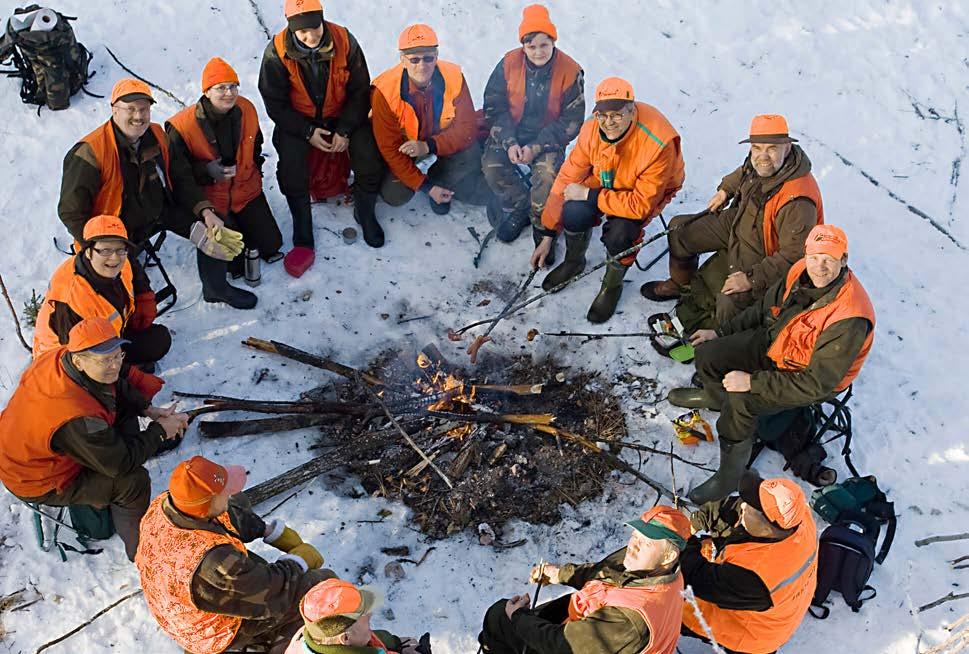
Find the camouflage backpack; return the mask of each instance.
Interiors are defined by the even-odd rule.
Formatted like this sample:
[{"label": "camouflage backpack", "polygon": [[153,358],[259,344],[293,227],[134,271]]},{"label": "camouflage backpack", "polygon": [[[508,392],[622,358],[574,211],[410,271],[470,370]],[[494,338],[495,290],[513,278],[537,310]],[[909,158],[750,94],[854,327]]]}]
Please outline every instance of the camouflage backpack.
[{"label": "camouflage backpack", "polygon": [[70,97],[82,89],[93,74],[88,72],[92,55],[76,38],[69,21],[77,19],[36,5],[16,9],[13,16],[8,19],[5,31],[0,41],[0,63],[5,64],[12,62],[16,70],[4,71],[8,77],[18,77],[22,80],[20,93],[23,103],[38,105],[38,112],[44,104],[52,110],[61,110],[70,107]]}]

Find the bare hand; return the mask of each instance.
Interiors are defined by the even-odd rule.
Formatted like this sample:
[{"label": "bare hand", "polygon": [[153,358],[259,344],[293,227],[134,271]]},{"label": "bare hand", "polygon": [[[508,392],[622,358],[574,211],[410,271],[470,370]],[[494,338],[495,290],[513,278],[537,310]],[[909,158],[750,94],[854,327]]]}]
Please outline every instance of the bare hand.
[{"label": "bare hand", "polygon": [[535,249],[530,259],[530,264],[532,269],[535,270],[546,265],[546,260],[551,250],[552,244],[554,240],[552,237],[544,236],[542,240]]},{"label": "bare hand", "polygon": [[313,147],[322,151],[327,152],[331,151],[331,145],[327,142],[326,137],[329,133],[321,128],[315,128],[308,142]]},{"label": "bare hand", "polygon": [[220,228],[224,226],[224,222],[215,211],[209,208],[206,208],[201,212],[201,216],[205,224],[208,228]]},{"label": "bare hand", "polygon": [[165,440],[173,440],[183,435],[188,426],[188,416],[184,413],[175,413],[168,415],[162,415],[154,419],[165,430]]},{"label": "bare hand", "polygon": [[522,164],[529,165],[532,163],[539,152],[539,146],[533,145],[529,145],[521,147],[521,161],[517,162]]},{"label": "bare hand", "polygon": [[166,407],[161,407],[149,406],[144,410],[143,415],[148,418],[154,420],[161,416],[171,416],[174,412],[174,406]]},{"label": "bare hand", "polygon": [[505,610],[505,613],[510,620],[515,611],[524,608],[528,608],[530,605],[530,599],[528,595],[521,595],[510,598],[506,603]]},{"label": "bare hand", "polygon": [[564,198],[568,201],[584,201],[588,199],[590,189],[582,184],[575,183],[571,183],[564,189]]},{"label": "bare hand", "polygon": [[701,329],[694,332],[690,337],[689,341],[694,347],[700,344],[717,338],[717,334],[715,330],[709,329]]},{"label": "bare hand", "polygon": [[429,146],[425,141],[409,140],[399,147],[399,151],[404,154],[413,158],[420,158],[428,155],[430,151]]},{"label": "bare hand", "polygon": [[751,377],[750,373],[739,371],[731,371],[723,378],[723,385],[726,391],[731,392],[749,392],[751,387]]},{"label": "bare hand", "polygon": [[727,193],[723,190],[718,190],[716,194],[710,199],[708,203],[707,210],[712,212],[718,210],[727,200]]},{"label": "bare hand", "polygon": [[749,278],[745,272],[739,271],[728,275],[721,290],[724,295],[731,295],[737,293],[750,291],[752,288]]},{"label": "bare hand", "polygon": [[329,152],[336,153],[344,152],[347,150],[349,143],[349,138],[338,133],[332,133],[330,148]]},{"label": "bare hand", "polygon": [[560,567],[550,564],[545,564],[544,567],[540,566],[534,566],[530,572],[530,583],[539,583],[541,574],[542,584],[555,585],[560,583]]},{"label": "bare hand", "polygon": [[454,194],[451,190],[435,185],[428,191],[428,195],[438,204],[444,204],[451,201]]},{"label": "bare hand", "polygon": [[518,164],[525,163],[523,160],[523,147],[517,144],[514,144],[507,149],[508,158],[510,162],[514,164]]}]

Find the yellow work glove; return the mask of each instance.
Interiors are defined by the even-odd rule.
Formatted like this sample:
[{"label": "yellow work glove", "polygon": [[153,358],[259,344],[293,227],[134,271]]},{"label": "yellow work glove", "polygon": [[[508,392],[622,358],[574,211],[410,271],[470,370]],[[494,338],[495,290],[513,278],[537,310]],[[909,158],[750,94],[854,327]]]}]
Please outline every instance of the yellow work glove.
[{"label": "yellow work glove", "polygon": [[298,546],[304,543],[299,534],[286,525],[279,537],[271,541],[267,541],[268,544],[277,549],[288,553]]},{"label": "yellow work glove", "polygon": [[202,222],[198,221],[193,224],[190,233],[190,239],[200,251],[213,258],[224,261],[232,261],[243,249],[242,235],[238,232],[222,227],[208,227]]},{"label": "yellow work glove", "polygon": [[242,252],[245,246],[242,233],[228,228],[224,226],[214,228],[214,237],[215,241],[224,247],[234,258]]},{"label": "yellow work glove", "polygon": [[309,569],[317,569],[321,568],[324,562],[324,558],[316,548],[310,544],[304,542],[296,546],[287,553],[300,558],[307,564]]}]

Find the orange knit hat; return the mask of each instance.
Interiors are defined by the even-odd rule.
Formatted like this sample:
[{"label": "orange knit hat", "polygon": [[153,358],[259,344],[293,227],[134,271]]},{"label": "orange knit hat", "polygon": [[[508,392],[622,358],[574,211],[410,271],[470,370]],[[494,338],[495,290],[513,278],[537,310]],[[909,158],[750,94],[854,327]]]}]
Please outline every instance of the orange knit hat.
[{"label": "orange knit hat", "polygon": [[228,83],[239,84],[239,79],[235,70],[225,61],[218,57],[211,58],[203,69],[201,83],[203,93],[209,90],[211,87],[221,83]]},{"label": "orange knit hat", "polygon": [[805,243],[805,254],[827,254],[839,260],[848,253],[848,240],[844,231],[835,226],[827,224],[817,225],[810,231]]},{"label": "orange knit hat", "polygon": [[761,143],[776,144],[798,142],[789,136],[788,124],[784,116],[775,114],[756,115],[752,120],[748,139],[743,140],[738,143]]},{"label": "orange knit hat", "polygon": [[212,500],[221,495],[231,496],[241,491],[246,483],[246,470],[240,466],[230,466],[224,467],[200,456],[194,456],[191,460],[180,462],[173,471],[169,482],[169,493],[176,508],[189,515],[202,518],[207,516]]},{"label": "orange knit hat", "polygon": [[437,36],[433,29],[429,26],[425,24],[414,24],[404,29],[400,35],[398,43],[398,50],[403,51],[420,48],[425,48],[438,47],[439,44]]},{"label": "orange knit hat", "polygon": [[528,34],[538,32],[546,34],[554,41],[558,38],[557,31],[555,25],[551,22],[548,10],[546,7],[540,4],[533,4],[524,8],[523,13],[523,19],[519,27],[519,41],[523,43],[524,37]]}]

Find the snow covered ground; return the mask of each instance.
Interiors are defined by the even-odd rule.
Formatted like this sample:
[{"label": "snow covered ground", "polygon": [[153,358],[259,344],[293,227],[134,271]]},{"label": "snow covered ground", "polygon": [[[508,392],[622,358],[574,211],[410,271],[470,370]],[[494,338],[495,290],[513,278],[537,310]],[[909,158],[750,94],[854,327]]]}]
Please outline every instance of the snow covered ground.
[{"label": "snow covered ground", "polygon": [[[946,561],[969,552],[966,541],[915,549],[913,541],[926,535],[967,531],[969,502],[962,493],[969,468],[969,416],[958,376],[967,369],[964,277],[969,268],[969,191],[958,170],[967,153],[969,3],[961,2],[731,0],[718,2],[632,1],[596,4],[571,0],[550,3],[562,47],[585,66],[588,98],[603,76],[630,78],[640,98],[659,107],[682,134],[688,182],[666,215],[697,210],[746,153],[740,141],[754,113],[784,113],[809,156],[823,190],[827,221],[845,228],[851,240],[850,263],[871,294],[879,319],[874,349],[855,388],[855,465],[876,476],[895,503],[900,522],[894,550],[871,579],[880,594],[854,615],[837,598],[829,621],[806,620],[784,652],[911,652],[944,638],[943,627],[969,608],[963,599],[913,617],[909,609],[965,587],[969,571],[952,570]],[[202,303],[190,245],[171,238],[163,255],[179,289],[179,306],[162,319],[175,333],[175,346],[160,368],[168,383],[158,399],[168,402],[170,389],[283,399],[324,382],[326,374],[297,364],[273,367],[279,379],[251,387],[258,370],[275,362],[238,345],[245,336],[274,338],[360,366],[390,341],[419,346],[432,341],[457,360],[462,350],[444,338],[445,329],[492,313],[469,288],[481,278],[518,284],[525,274],[531,239],[489,246],[479,270],[470,265],[477,248],[466,227],[488,231],[483,210],[459,207],[446,219],[431,215],[422,197],[399,209],[377,206],[387,233],[387,247],[348,246],[328,231],[353,224],[348,208],[316,207],[318,262],[301,280],[290,279],[278,264],[264,269],[258,310],[239,312]],[[335,487],[317,479],[277,512],[319,547],[336,571],[352,579],[367,564],[378,572],[371,581],[385,588],[394,618],[379,612],[374,623],[403,635],[431,632],[437,654],[474,652],[481,617],[492,600],[526,590],[527,569],[540,559],[590,561],[621,545],[628,536],[621,523],[654,502],[646,487],[616,482],[603,499],[581,505],[555,527],[514,526],[514,537],[528,538],[526,546],[502,552],[480,546],[470,533],[429,544],[410,528],[405,508],[376,499],[350,499],[351,481]],[[91,91],[105,95],[123,72],[106,54],[108,45],[128,66],[190,103],[196,99],[201,68],[211,56],[223,56],[239,70],[245,94],[262,110],[255,82],[266,37],[249,2],[238,0],[120,2],[63,0],[55,8],[79,18],[74,29],[95,55]],[[68,112],[39,114],[19,102],[16,82],[1,80],[0,231],[8,239],[0,267],[18,310],[33,288],[42,293],[61,258],[50,242],[66,236],[56,214],[62,156],[76,140],[108,117],[107,101],[76,95]],[[71,556],[67,565],[35,548],[29,513],[6,492],[0,495],[0,597],[28,586],[43,599],[22,611],[3,613],[1,651],[31,652],[137,587],[137,575],[115,538],[100,556]],[[432,24],[442,40],[441,56],[461,63],[477,103],[494,63],[515,44],[522,2],[426,0],[420,3],[328,2],[327,17],[348,26],[362,44],[374,75],[394,63],[397,33],[412,21]],[[692,369],[659,359],[646,343],[615,339],[583,345],[523,337],[526,330],[586,329],[585,312],[599,285],[592,275],[551,302],[546,300],[496,329],[497,351],[555,352],[575,365],[660,379],[659,393],[687,381]],[[307,459],[311,431],[222,443],[202,442],[194,429],[179,450],[147,464],[159,493],[177,461],[195,454],[246,466],[255,484]],[[105,615],[52,652],[177,652],[138,598]],[[656,416],[630,397],[627,421],[635,439],[668,443],[675,408],[659,401]],[[645,316],[659,309],[638,297],[638,284],[661,272],[662,263],[650,274],[632,271],[612,331],[641,330]],[[0,335],[0,398],[7,400],[28,360],[3,313]],[[384,579],[381,546],[408,545],[419,557],[430,544],[438,549],[397,584]],[[254,0],[273,34],[285,24],[278,0]],[[267,193],[285,234],[291,229],[287,207],[270,174]],[[644,472],[668,483],[668,461],[661,456],[645,463]],[[160,123],[179,107],[159,94],[153,117]],[[764,455],[758,465],[766,473],[780,472],[780,458]],[[716,461],[715,446],[703,444],[691,457]],[[677,469],[681,487],[700,481],[692,469]],[[693,641],[683,641],[682,653],[710,651]],[[381,524],[364,523],[384,508],[392,512]],[[398,326],[395,319],[427,314],[434,317]],[[595,262],[605,255],[597,242],[590,251]],[[267,140],[272,126],[262,113]]]}]

